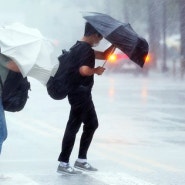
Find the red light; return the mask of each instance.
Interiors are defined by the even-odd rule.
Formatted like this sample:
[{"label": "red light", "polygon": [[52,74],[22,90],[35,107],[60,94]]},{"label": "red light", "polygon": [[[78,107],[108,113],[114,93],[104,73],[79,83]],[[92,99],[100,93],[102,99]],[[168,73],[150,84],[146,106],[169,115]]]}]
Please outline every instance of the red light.
[{"label": "red light", "polygon": [[109,54],[108,60],[109,62],[114,63],[115,63],[115,62],[117,59],[117,55],[115,54],[111,54],[110,56]]},{"label": "red light", "polygon": [[128,56],[125,54],[121,54],[123,53],[119,54],[121,53],[117,54],[117,58],[120,59],[128,59]]},{"label": "red light", "polygon": [[145,58],[145,63],[150,63],[152,60],[152,54],[149,53]]},{"label": "red light", "polygon": [[128,59],[128,56],[124,54],[121,53],[115,54],[116,53],[109,55],[108,60],[108,62],[113,63],[115,63],[120,60],[127,59]]}]

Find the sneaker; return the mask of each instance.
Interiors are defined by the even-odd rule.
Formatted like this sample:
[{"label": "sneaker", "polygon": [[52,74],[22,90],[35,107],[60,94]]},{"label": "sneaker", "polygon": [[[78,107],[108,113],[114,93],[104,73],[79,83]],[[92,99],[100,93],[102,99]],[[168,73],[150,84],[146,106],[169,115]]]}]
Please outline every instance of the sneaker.
[{"label": "sneaker", "polygon": [[74,168],[73,168],[69,165],[65,166],[61,166],[59,165],[57,169],[57,172],[60,173],[74,175],[83,173],[80,171],[74,170]]},{"label": "sneaker", "polygon": [[97,169],[93,167],[88,163],[87,162],[81,163],[77,161],[76,161],[74,165],[75,168],[87,171],[97,171]]}]

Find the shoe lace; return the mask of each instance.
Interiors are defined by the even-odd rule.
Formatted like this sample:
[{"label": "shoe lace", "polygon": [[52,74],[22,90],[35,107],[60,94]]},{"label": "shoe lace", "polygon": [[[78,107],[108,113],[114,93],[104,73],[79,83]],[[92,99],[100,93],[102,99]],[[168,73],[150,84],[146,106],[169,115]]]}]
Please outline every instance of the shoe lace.
[{"label": "shoe lace", "polygon": [[70,166],[68,164],[67,169],[67,171],[72,172],[75,170]]}]

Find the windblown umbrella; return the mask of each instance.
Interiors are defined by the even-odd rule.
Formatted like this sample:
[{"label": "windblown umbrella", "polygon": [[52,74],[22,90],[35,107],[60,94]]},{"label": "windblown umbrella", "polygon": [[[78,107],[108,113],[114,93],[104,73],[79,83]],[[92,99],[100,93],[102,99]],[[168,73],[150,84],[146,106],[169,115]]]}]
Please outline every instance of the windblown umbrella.
[{"label": "windblown umbrella", "polygon": [[45,85],[52,74],[53,69],[58,63],[58,61],[52,59],[52,54],[54,49],[52,44],[49,40],[42,36],[42,35],[39,30],[32,28],[30,28],[19,23],[15,23],[10,25],[0,27],[0,43],[1,53],[9,57],[16,62],[23,76],[30,76],[38,80],[43,84]]},{"label": "windblown umbrella", "polygon": [[100,13],[92,12],[85,12],[87,13],[83,13],[83,18],[84,18],[106,39],[122,51],[133,61],[141,67],[143,67],[147,54],[148,54],[149,46],[146,40],[138,35],[133,29],[130,24],[126,23],[123,23],[115,19],[108,15]]}]

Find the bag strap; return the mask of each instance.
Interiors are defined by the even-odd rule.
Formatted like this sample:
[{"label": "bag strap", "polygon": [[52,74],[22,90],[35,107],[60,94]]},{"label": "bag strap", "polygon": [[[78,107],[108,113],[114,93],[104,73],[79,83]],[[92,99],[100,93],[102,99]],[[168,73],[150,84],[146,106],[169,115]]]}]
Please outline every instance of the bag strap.
[{"label": "bag strap", "polygon": [[80,45],[80,42],[78,42],[74,44],[70,49],[71,50],[75,49],[76,47]]},{"label": "bag strap", "polygon": [[3,88],[3,84],[1,76],[0,77],[0,83],[2,90]]}]

